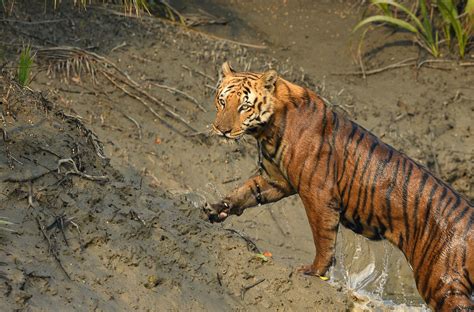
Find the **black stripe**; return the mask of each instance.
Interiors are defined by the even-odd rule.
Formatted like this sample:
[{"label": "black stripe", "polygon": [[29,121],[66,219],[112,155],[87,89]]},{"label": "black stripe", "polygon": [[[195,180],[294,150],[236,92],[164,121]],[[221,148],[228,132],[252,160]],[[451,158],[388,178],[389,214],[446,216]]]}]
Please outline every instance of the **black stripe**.
[{"label": "black stripe", "polygon": [[378,224],[377,228],[377,232],[378,236],[377,239],[381,239],[385,237],[385,233],[387,228],[385,224],[383,222],[379,216],[376,216],[376,219]]},{"label": "black stripe", "polygon": [[310,190],[311,189],[311,185],[313,181],[313,178],[316,172],[321,156],[321,150],[323,145],[325,141],[325,134],[327,126],[327,109],[326,105],[323,105],[323,107],[322,132],[320,138],[320,143],[316,154],[317,156],[316,161],[310,175],[309,186]]},{"label": "black stripe", "polygon": [[417,192],[415,196],[414,210],[413,213],[413,238],[414,240],[411,253],[411,258],[412,260],[414,255],[415,249],[415,247],[417,243],[416,239],[418,235],[418,213],[420,197],[422,197],[425,186],[429,176],[425,171],[422,176],[422,179]]},{"label": "black stripe", "polygon": [[393,150],[389,149],[387,158],[378,164],[375,175],[374,175],[370,189],[370,207],[368,215],[367,224],[368,225],[370,226],[374,211],[374,197],[377,184],[377,181],[379,177],[384,171],[386,167],[391,160],[393,156]]},{"label": "black stripe", "polygon": [[[429,195],[427,204],[425,208],[426,209],[422,224],[423,224],[423,226],[418,235],[416,238],[417,243],[420,239],[422,239],[427,227],[430,223],[430,215],[432,207],[432,203],[435,195],[438,188],[438,184],[437,183],[433,183],[433,185]],[[421,240],[421,242],[422,246],[418,246],[418,248],[420,248],[424,249],[428,240],[430,240],[430,235],[428,232],[428,236],[425,241]],[[420,258],[416,270],[413,271],[418,272],[420,267],[423,263],[423,258]]]},{"label": "black stripe", "polygon": [[370,177],[370,175],[368,175],[367,180],[364,184],[364,177],[366,173],[373,156],[373,154],[378,145],[378,141],[374,141],[371,146],[365,162],[363,166],[363,167],[359,181],[360,183],[357,198],[357,202],[354,211],[357,211],[359,208],[361,197],[362,188],[364,188],[365,198],[364,202],[362,207],[365,207],[365,203],[367,196],[368,181]]},{"label": "black stripe", "polygon": [[294,96],[293,94],[289,94],[288,96],[289,100],[288,102],[292,104],[294,108],[298,108],[299,109],[301,108],[299,104],[299,98]]},{"label": "black stripe", "polygon": [[[332,135],[331,144],[329,144],[329,151],[326,162],[326,174],[325,178],[327,178],[329,174],[330,170],[330,164],[332,160],[335,164],[336,162],[333,158],[332,156],[333,152],[333,148],[335,151],[336,147],[336,143],[335,142],[337,132],[338,134],[339,126],[339,121],[337,115],[334,111],[331,111],[332,115],[332,125],[331,129]],[[334,177],[337,178],[337,172],[334,172]],[[333,169],[337,169],[337,165],[336,167],[334,164]]]},{"label": "black stripe", "polygon": [[[281,143],[286,129],[287,123],[287,115],[288,111],[286,107],[284,107],[283,110],[280,122],[279,121],[278,133],[272,137],[275,137],[274,150],[269,156],[272,158],[274,158],[278,152],[281,146]],[[279,159],[275,159],[278,164],[281,160]]]},{"label": "black stripe", "polygon": [[312,103],[313,104],[311,99],[309,95],[308,89],[306,88],[304,88],[303,100],[305,108],[306,109],[310,108]]},{"label": "black stripe", "polygon": [[[355,166],[355,167],[352,173],[350,182],[346,184],[343,188],[341,192],[341,200],[344,202],[344,196],[348,185],[349,183],[349,192],[348,201],[350,197],[350,193],[356,172],[357,172],[358,166],[359,160],[360,162],[361,155],[359,154],[356,161]],[[365,136],[365,132],[361,132],[361,134],[359,138],[356,143],[353,154],[354,156],[358,154],[357,153],[359,146],[361,142]],[[348,208],[347,207],[348,203],[344,203],[344,204],[345,208],[344,210]]]},{"label": "black stripe", "polygon": [[[405,228],[405,239],[407,243],[407,248],[408,246],[408,242],[410,242],[410,230],[409,232],[410,221],[408,215],[408,188],[411,176],[412,175],[413,165],[410,160],[408,166],[408,170],[405,176],[404,182],[402,188],[402,200],[403,216]],[[405,161],[403,165],[404,167],[405,165],[406,159],[403,160]]]},{"label": "black stripe", "polygon": [[[448,219],[454,211],[456,211],[458,207],[459,207],[461,203],[461,199],[459,195],[455,193],[456,200],[453,206],[449,211],[445,218]],[[445,209],[447,208],[444,208],[442,214],[444,214]]]},{"label": "black stripe", "polygon": [[400,164],[400,160],[398,159],[394,170],[391,179],[390,184],[385,195],[386,206],[387,212],[387,217],[390,231],[393,232],[393,223],[392,219],[391,202],[391,194],[393,191],[397,183],[398,175]]},{"label": "black stripe", "polygon": [[[438,226],[430,234],[430,239],[425,240],[429,243],[425,247],[422,253],[425,257],[423,265],[428,267],[427,272],[431,272],[433,267],[441,254],[441,252],[434,252],[439,249],[440,243],[442,247],[448,238],[444,235],[439,235],[438,231],[442,227]],[[428,286],[429,278],[430,276],[427,275],[425,280],[421,287],[422,292],[425,293]],[[446,196],[446,193],[444,193],[437,206],[437,210],[438,212],[443,202],[444,196]],[[449,198],[447,204],[448,206],[453,199]],[[426,259],[429,259],[429,262],[427,263]],[[446,190],[444,188],[443,192]]]},{"label": "black stripe", "polygon": [[342,169],[339,177],[337,182],[339,186],[339,184],[344,176],[345,170],[346,168],[346,164],[349,153],[348,146],[351,144],[356,133],[358,128],[357,124],[351,121],[352,129],[350,133],[347,138],[346,142],[344,146],[343,160]]},{"label": "black stripe", "polygon": [[459,213],[453,221],[452,224],[456,225],[462,218],[464,218],[467,213],[470,209],[473,209],[467,205],[466,205],[463,210]]}]

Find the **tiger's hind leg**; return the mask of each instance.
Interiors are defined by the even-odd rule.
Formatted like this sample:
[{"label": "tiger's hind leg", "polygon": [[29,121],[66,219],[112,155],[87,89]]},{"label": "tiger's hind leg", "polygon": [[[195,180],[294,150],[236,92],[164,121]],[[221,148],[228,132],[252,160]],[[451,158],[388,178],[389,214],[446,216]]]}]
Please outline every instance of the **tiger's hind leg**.
[{"label": "tiger's hind leg", "polygon": [[[424,249],[412,260],[418,264],[414,267],[415,278],[418,290],[420,294],[433,310],[438,311],[469,311],[474,312],[474,235],[474,231],[469,229],[461,228],[461,231],[454,235],[453,234],[450,240],[448,235],[444,235],[438,240],[429,240],[432,248]],[[451,230],[456,231],[457,227],[452,227]]]},{"label": "tiger's hind leg", "polygon": [[469,311],[474,312],[474,301],[471,300],[468,295],[456,291],[452,291],[445,294],[445,295],[441,300],[436,306],[436,311],[448,311],[465,312]]},{"label": "tiger's hind leg", "polygon": [[304,274],[318,276],[324,276],[334,261],[336,239],[340,216],[338,210],[336,209],[337,205],[333,199],[329,197],[325,198],[321,196],[306,198],[301,196],[305,208],[312,233],[316,250],[316,255],[312,264],[303,266],[298,270]]},{"label": "tiger's hind leg", "polygon": [[464,272],[463,274],[462,266],[457,266],[452,262],[452,269],[448,268],[448,269],[440,263],[445,261],[439,261],[437,265],[433,266],[432,270],[421,276],[419,275],[416,281],[417,286],[420,293],[424,300],[436,311],[469,311],[474,312],[474,302],[471,297],[473,289],[468,277]]}]

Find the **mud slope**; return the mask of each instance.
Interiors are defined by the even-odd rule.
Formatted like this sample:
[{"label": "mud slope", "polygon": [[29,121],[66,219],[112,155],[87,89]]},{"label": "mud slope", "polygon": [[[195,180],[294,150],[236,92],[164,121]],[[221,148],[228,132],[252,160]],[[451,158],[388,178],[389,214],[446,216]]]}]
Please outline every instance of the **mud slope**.
[{"label": "mud slope", "polygon": [[[292,275],[290,270],[276,263],[262,262],[237,234],[216,227],[201,219],[202,197],[191,192],[174,196],[160,187],[148,185],[146,179],[134,181],[108,164],[108,160],[101,157],[101,143],[97,141],[80,120],[67,114],[39,94],[18,87],[3,76],[0,84],[4,98],[4,112],[7,116],[7,144],[2,145],[1,172],[2,216],[16,222],[14,233],[2,233],[1,245],[2,255],[1,278],[2,310],[24,309],[50,311],[62,307],[80,311],[103,310],[126,311],[133,310],[219,310],[223,309],[240,310],[267,308],[308,308],[322,304],[331,306],[331,310],[344,310],[348,304],[344,294],[323,282]],[[262,280],[260,284],[242,295],[241,288]]]}]

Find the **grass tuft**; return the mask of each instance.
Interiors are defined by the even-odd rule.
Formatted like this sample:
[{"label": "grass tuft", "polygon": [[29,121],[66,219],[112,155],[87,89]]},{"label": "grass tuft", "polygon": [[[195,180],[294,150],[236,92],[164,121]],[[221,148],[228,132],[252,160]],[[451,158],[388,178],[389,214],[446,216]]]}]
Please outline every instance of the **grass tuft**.
[{"label": "grass tuft", "polygon": [[402,4],[392,0],[371,0],[371,5],[378,9],[379,14],[365,18],[354,27],[354,32],[361,28],[369,24],[376,23],[384,23],[392,26],[412,33],[416,42],[423,48],[435,57],[440,57],[440,45],[445,42],[450,46],[453,38],[451,34],[453,33],[457,43],[459,56],[462,58],[465,56],[467,47],[472,35],[474,19],[474,0],[468,0],[464,2],[464,13],[459,15],[457,3],[452,0],[439,0],[428,2],[425,0],[418,0],[417,5],[410,9]]},{"label": "grass tuft", "polygon": [[21,86],[24,87],[29,83],[29,81],[31,69],[33,62],[33,57],[31,52],[31,48],[28,44],[28,46],[24,47],[22,51],[21,52],[18,67],[18,81]]},{"label": "grass tuft", "polygon": [[139,16],[141,12],[147,12],[150,16],[150,13],[147,0],[122,0],[122,4],[126,13],[130,15],[134,14],[138,16]]}]

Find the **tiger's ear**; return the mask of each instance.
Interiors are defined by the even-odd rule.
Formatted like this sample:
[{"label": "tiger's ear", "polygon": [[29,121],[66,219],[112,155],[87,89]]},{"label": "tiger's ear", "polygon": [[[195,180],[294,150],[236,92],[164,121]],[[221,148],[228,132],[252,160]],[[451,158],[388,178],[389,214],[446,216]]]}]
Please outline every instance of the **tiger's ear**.
[{"label": "tiger's ear", "polygon": [[276,82],[278,77],[278,73],[274,70],[270,70],[268,71],[267,71],[262,75],[260,79],[265,89],[266,89],[270,92],[273,92],[275,85]]},{"label": "tiger's ear", "polygon": [[230,63],[226,61],[222,65],[221,72],[221,76],[223,77],[232,76],[235,72],[230,65]]}]

